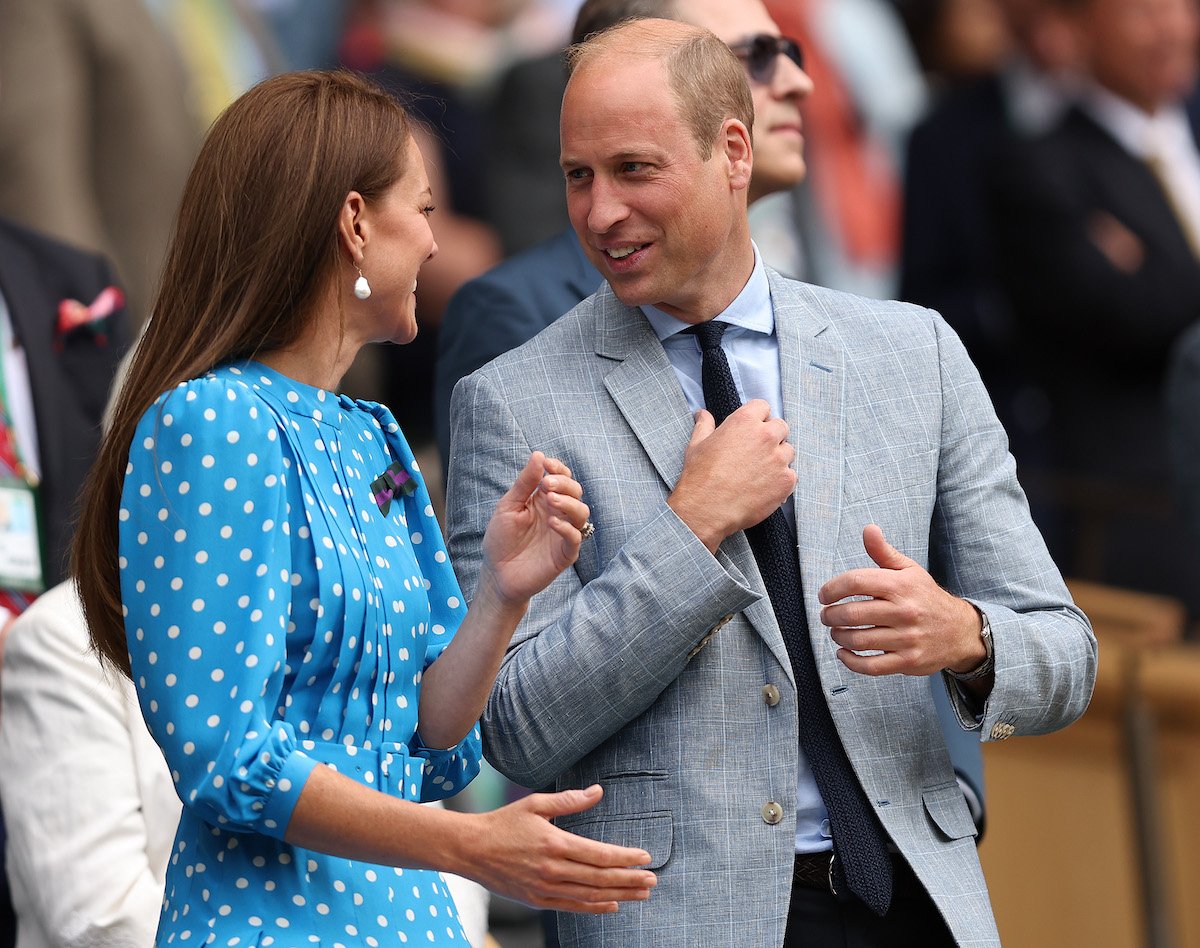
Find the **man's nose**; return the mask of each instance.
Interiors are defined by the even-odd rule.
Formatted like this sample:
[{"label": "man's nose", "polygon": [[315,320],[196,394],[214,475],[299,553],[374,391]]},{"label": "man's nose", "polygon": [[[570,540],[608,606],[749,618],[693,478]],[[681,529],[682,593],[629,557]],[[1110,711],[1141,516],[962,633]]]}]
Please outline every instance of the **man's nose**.
[{"label": "man's nose", "polygon": [[593,182],[591,189],[591,202],[588,213],[588,227],[594,234],[606,234],[615,225],[626,218],[629,212],[628,206],[619,189],[612,183],[597,178]]}]

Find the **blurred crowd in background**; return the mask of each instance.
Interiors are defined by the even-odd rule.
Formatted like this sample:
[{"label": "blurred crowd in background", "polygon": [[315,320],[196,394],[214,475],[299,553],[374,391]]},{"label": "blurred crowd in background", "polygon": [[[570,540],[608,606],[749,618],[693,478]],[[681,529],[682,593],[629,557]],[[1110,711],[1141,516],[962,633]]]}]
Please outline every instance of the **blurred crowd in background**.
[{"label": "blurred crowd in background", "polygon": [[[751,217],[770,265],[800,279],[870,296],[905,299],[938,309],[965,340],[1004,422],[1036,520],[1065,576],[1174,596],[1200,617],[1200,95],[1195,92],[1200,21],[1194,0],[766,0],[783,33],[800,41],[815,90],[802,104],[809,175],[801,186],[755,203]],[[348,392],[387,403],[435,473],[433,390],[440,318],[456,289],[506,257],[562,231],[567,218],[558,155],[558,106],[565,80],[561,59],[579,0],[5,0],[0,6],[0,215],[109,257],[115,264],[135,322],[146,319],[179,195],[206,126],[235,95],[276,71],[339,65],[366,73],[404,98],[426,123],[421,140],[438,208],[432,222],[440,252],[420,273],[417,342],[368,352],[345,381]],[[496,805],[507,788],[486,778],[472,787],[480,806]]]}]

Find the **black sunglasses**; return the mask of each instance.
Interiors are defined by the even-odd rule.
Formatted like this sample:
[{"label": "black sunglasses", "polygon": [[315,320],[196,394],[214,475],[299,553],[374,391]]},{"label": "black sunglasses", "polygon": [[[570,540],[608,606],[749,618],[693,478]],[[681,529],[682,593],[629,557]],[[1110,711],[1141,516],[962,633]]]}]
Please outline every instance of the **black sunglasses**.
[{"label": "black sunglasses", "polygon": [[739,59],[743,61],[750,76],[754,81],[768,85],[773,79],[777,56],[783,55],[793,62],[799,69],[804,69],[804,59],[802,49],[797,41],[786,37],[763,34],[757,34],[741,42],[730,44],[729,47]]}]

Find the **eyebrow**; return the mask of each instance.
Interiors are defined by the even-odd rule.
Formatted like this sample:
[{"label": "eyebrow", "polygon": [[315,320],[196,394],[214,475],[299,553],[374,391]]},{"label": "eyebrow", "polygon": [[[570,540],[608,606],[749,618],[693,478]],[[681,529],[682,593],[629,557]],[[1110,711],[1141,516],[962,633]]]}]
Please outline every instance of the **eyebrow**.
[{"label": "eyebrow", "polygon": [[[639,150],[635,151],[624,151],[602,157],[602,163],[617,163],[633,161],[641,162],[657,160],[655,154],[647,150]],[[580,159],[569,157],[560,159],[560,165],[564,169],[590,164]]]}]

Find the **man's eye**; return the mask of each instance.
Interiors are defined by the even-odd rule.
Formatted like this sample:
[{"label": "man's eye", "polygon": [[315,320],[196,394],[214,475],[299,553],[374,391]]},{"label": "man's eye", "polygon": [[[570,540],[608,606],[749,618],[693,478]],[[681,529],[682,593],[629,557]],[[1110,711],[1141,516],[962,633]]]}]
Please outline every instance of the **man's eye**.
[{"label": "man's eye", "polygon": [[624,162],[621,167],[622,171],[626,173],[632,173],[636,174],[645,170],[647,166],[646,163],[640,162]]},{"label": "man's eye", "polygon": [[427,205],[422,208],[422,213],[427,217],[433,214],[433,212],[437,209],[435,205]]},{"label": "man's eye", "polygon": [[585,179],[589,173],[587,169],[581,168],[574,168],[565,172],[565,176],[568,181],[581,181]]}]

